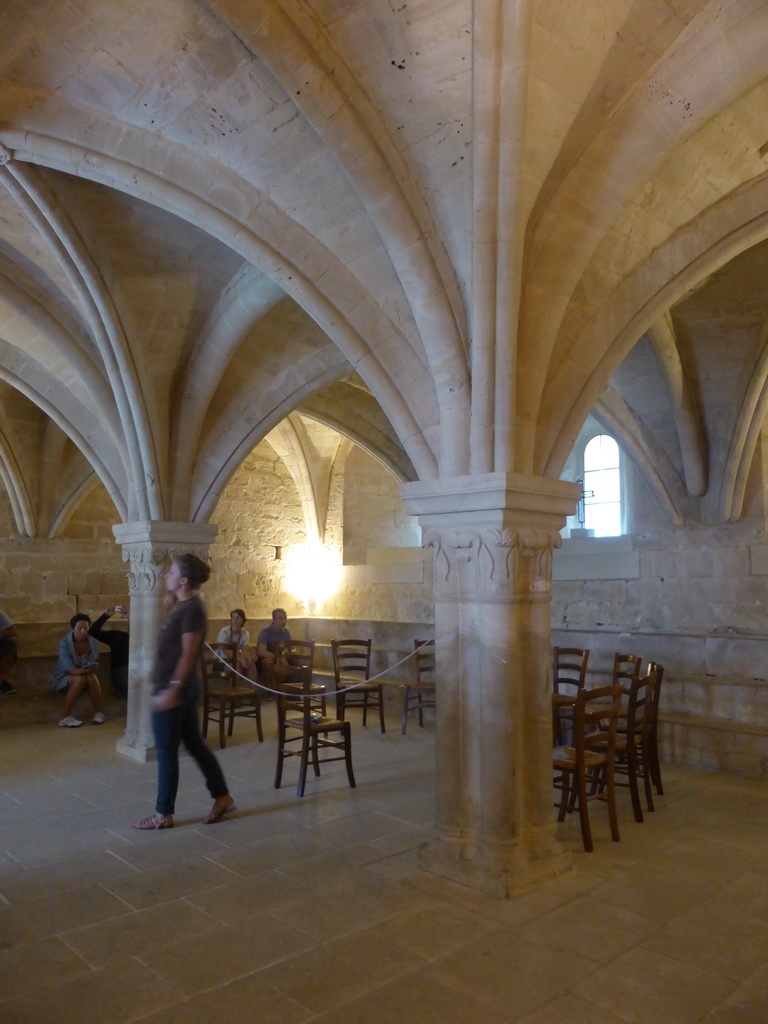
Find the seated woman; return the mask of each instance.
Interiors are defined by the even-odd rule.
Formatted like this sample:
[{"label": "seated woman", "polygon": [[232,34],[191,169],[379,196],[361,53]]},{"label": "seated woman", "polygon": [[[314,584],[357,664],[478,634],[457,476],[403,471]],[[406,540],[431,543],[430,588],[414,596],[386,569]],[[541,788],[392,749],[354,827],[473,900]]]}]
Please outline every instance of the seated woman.
[{"label": "seated woman", "polygon": [[79,613],[71,619],[72,632],[63,637],[58,646],[58,664],[51,678],[51,686],[54,691],[65,691],[63,714],[58,726],[73,728],[79,727],[83,723],[72,715],[72,711],[76,702],[86,688],[93,707],[92,725],[104,724],[101,688],[95,669],[98,665],[99,651],[97,640],[89,636],[90,617]]},{"label": "seated woman", "polygon": [[[217,637],[217,643],[237,644],[238,650],[237,663],[234,667],[241,673],[245,673],[250,661],[250,655],[249,651],[250,637],[248,631],[243,628],[247,620],[245,613],[242,609],[236,608],[230,612],[230,625],[221,629]],[[226,674],[226,670],[222,668],[222,672]]]}]

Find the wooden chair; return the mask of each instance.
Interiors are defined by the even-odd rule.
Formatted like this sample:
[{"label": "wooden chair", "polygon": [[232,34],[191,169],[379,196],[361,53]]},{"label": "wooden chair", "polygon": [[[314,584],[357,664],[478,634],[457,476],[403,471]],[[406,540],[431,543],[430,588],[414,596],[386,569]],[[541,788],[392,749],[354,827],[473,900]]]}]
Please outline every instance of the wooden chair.
[{"label": "wooden chair", "polygon": [[280,676],[280,680],[275,682],[274,686],[275,690],[285,690],[287,685],[309,679],[309,691],[314,711],[319,711],[322,715],[326,715],[326,687],[313,682],[315,650],[315,640],[292,640],[286,643],[277,644],[274,653],[279,657],[285,658],[289,663],[286,674]]},{"label": "wooden chair", "polygon": [[[553,767],[557,774],[553,785],[562,792],[559,803],[558,821],[562,823],[567,812],[578,806],[583,844],[586,852],[593,852],[588,802],[600,798],[607,801],[612,841],[620,839],[615,794],[615,754],[617,727],[621,698],[621,687],[614,685],[591,690],[581,688],[577,694],[574,707],[573,746],[557,746],[553,751]],[[597,702],[600,710],[595,714],[588,710],[587,702]]]},{"label": "wooden chair", "polygon": [[431,640],[414,640],[416,681],[402,686],[403,696],[401,734],[405,735],[407,724],[407,715],[414,710],[418,712],[419,727],[423,727],[423,708],[435,708],[436,704],[435,693],[436,689],[435,676],[436,665],[434,644]]},{"label": "wooden chair", "polygon": [[613,678],[613,683],[621,686],[624,693],[628,694],[631,685],[633,681],[639,678],[642,662],[641,658],[631,655],[616,653],[614,657]]},{"label": "wooden chair", "polygon": [[[553,650],[552,665],[552,690],[553,734],[555,745],[564,745],[573,722],[573,710],[577,693],[585,686],[587,666],[590,650],[555,646]],[[564,728],[567,723],[569,728]]]},{"label": "wooden chair", "polygon": [[[221,659],[205,647],[200,659],[203,705],[202,736],[207,739],[209,721],[217,722],[219,727],[219,741],[222,748],[226,746],[225,727],[228,723],[227,735],[232,737],[235,717],[255,718],[258,738],[263,743],[260,691],[256,687],[240,683],[239,678],[225,668],[224,674],[212,670],[217,666],[222,665]],[[222,657],[234,659],[236,664],[237,644],[217,644],[217,649],[222,649]]]},{"label": "wooden chair", "polygon": [[649,676],[654,670],[656,674],[656,684],[654,689],[649,732],[648,747],[649,764],[652,782],[658,795],[664,795],[660,766],[660,761],[658,735],[658,720],[661,688],[664,672],[664,667],[655,662],[649,662],[647,670]]},{"label": "wooden chair", "polygon": [[[620,715],[615,747],[615,774],[628,778],[626,782],[616,781],[616,785],[628,786],[630,792],[635,820],[639,823],[644,821],[639,792],[639,780],[643,779],[647,810],[654,812],[651,784],[650,734],[657,683],[657,671],[651,670],[647,676],[635,679],[631,684],[626,707],[626,718]],[[594,743],[589,743],[590,747],[601,747],[604,742],[599,736]],[[596,711],[593,704],[591,710]]]},{"label": "wooden chair", "polygon": [[[356,786],[353,770],[351,751],[351,727],[348,721],[327,718],[318,710],[317,695],[312,683],[311,672],[305,667],[298,670],[302,677],[300,682],[286,682],[282,684],[283,694],[277,698],[278,736],[278,751],[274,787],[280,789],[284,762],[288,757],[296,756],[300,758],[297,796],[304,796],[308,764],[311,755],[314,775],[320,777],[320,764],[341,760],[345,761],[350,788]],[[330,756],[320,756],[320,751],[336,751]],[[292,697],[296,699],[297,703],[290,702]],[[339,738],[330,738],[337,733]]]},{"label": "wooden chair", "polygon": [[[368,708],[379,711],[381,733],[385,733],[384,703],[383,686],[380,682],[365,682],[370,676],[371,640],[348,640],[331,640],[336,688],[336,712],[339,719],[344,720],[347,708],[362,707],[363,711],[362,725],[366,726]],[[345,692],[350,685],[355,688]]]}]

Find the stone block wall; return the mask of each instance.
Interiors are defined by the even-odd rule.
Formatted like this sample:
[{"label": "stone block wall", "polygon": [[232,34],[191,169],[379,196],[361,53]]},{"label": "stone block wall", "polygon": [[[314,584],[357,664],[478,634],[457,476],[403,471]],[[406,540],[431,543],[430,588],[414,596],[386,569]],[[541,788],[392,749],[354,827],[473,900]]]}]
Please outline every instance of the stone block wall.
[{"label": "stone block wall", "polygon": [[127,577],[121,550],[115,543],[111,528],[117,517],[114,506],[103,487],[97,484],[78,505],[60,535],[53,538],[31,538],[19,536],[15,528],[7,495],[0,491],[0,575],[0,607],[17,623],[66,623],[74,614],[83,612],[95,618],[109,604],[128,603]]},{"label": "stone block wall", "polygon": [[[325,530],[325,546],[336,559],[338,574],[337,588],[314,608],[314,613],[356,619],[433,621],[432,553],[421,548],[418,524],[403,511],[398,481],[363,449],[353,448],[344,465],[343,480],[339,474],[331,481]],[[211,550],[213,573],[204,593],[211,616],[224,617],[233,607],[242,607],[249,616],[267,617],[274,607],[285,607],[291,617],[312,612],[311,601],[301,585],[302,573],[292,590],[290,571],[293,559],[306,557],[302,551],[307,539],[300,495],[287,469],[266,440],[249,455],[224,491],[212,518],[219,528],[219,535]],[[281,549],[276,559],[275,545]]]}]

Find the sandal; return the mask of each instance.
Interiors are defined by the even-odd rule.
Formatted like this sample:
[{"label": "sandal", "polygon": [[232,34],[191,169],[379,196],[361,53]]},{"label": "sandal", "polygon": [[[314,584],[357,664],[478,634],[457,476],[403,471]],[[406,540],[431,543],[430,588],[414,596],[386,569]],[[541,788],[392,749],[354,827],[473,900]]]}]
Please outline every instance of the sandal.
[{"label": "sandal", "polygon": [[228,814],[237,810],[236,804],[233,800],[232,803],[225,807],[218,806],[214,803],[213,807],[207,816],[202,819],[202,824],[213,824],[219,822]]},{"label": "sandal", "polygon": [[154,815],[132,823],[133,828],[141,830],[154,830],[169,829],[174,827],[174,822],[166,817]]}]

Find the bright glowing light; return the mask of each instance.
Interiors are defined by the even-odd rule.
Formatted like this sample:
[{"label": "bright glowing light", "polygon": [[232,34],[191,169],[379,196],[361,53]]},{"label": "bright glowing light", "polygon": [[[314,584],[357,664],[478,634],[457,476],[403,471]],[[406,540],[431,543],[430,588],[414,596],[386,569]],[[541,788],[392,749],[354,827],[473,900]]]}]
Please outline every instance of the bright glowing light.
[{"label": "bright glowing light", "polygon": [[338,589],[341,573],[341,566],[339,554],[326,548],[320,542],[315,541],[299,545],[291,550],[286,559],[285,582],[286,588],[296,597],[303,601],[312,612]]}]

